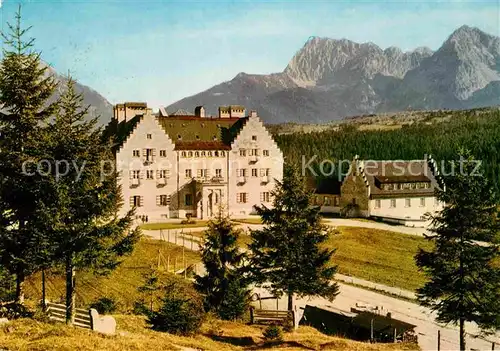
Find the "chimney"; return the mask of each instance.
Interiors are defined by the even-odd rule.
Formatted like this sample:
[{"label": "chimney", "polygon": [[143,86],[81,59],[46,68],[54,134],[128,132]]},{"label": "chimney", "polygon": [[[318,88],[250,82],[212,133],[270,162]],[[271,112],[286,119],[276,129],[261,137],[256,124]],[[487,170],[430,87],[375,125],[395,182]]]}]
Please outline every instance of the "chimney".
[{"label": "chimney", "polygon": [[204,107],[202,106],[197,106],[195,109],[195,115],[196,117],[205,118],[206,116],[206,111]]},{"label": "chimney", "polygon": [[249,116],[250,117],[257,117],[257,111],[255,110],[251,110]]},{"label": "chimney", "polygon": [[117,104],[113,106],[113,109],[114,119],[116,119],[118,123],[123,122],[121,121],[126,121],[125,110],[124,104]]}]

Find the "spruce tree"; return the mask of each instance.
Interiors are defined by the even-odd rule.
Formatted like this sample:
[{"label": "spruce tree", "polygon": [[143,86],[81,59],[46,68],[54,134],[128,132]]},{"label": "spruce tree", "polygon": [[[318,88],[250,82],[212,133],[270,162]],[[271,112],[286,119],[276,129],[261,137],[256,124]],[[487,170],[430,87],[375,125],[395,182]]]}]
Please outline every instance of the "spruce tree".
[{"label": "spruce tree", "polygon": [[206,269],[206,275],[196,277],[195,286],[198,291],[204,296],[204,303],[205,311],[214,311],[221,319],[232,320],[237,319],[243,315],[247,309],[250,301],[247,284],[240,270],[244,257],[238,246],[238,238],[241,233],[230,220],[219,211],[218,217],[208,223],[209,228],[205,233],[205,240],[201,251],[202,257],[202,261]]},{"label": "spruce tree", "polygon": [[438,322],[459,324],[460,350],[466,350],[464,323],[475,322],[484,330],[500,328],[500,269],[498,265],[500,258],[498,235],[500,228],[498,213],[499,198],[487,178],[483,175],[474,174],[477,161],[467,152],[461,152],[459,160],[453,161],[455,165],[454,172],[444,178],[445,188],[436,190],[436,196],[444,205],[443,211],[432,217],[432,234],[426,237],[436,245],[429,251],[421,249],[416,256],[417,266],[429,276],[429,281],[417,291],[421,304],[435,310]]},{"label": "spruce tree", "polygon": [[57,85],[51,75],[47,75],[47,66],[43,65],[39,54],[33,50],[34,39],[26,37],[30,28],[25,29],[21,28],[21,16],[19,7],[14,25],[8,24],[7,32],[1,32],[5,43],[0,69],[0,101],[3,111],[0,115],[0,227],[0,261],[8,271],[16,276],[16,301],[22,304],[24,300],[24,292],[23,285],[25,277],[46,265],[50,244],[44,231],[39,228],[47,216],[45,202],[48,186],[47,179],[40,173],[46,171],[46,167],[37,168],[46,157],[46,128],[48,120],[56,109],[57,104],[48,102]]},{"label": "spruce tree", "polygon": [[54,121],[50,126],[50,154],[52,158],[52,182],[53,190],[50,194],[51,210],[51,219],[47,220],[48,229],[52,232],[52,242],[57,243],[54,253],[54,260],[59,262],[65,267],[66,279],[66,295],[67,321],[71,322],[74,317],[75,299],[75,270],[91,269],[100,274],[109,273],[120,261],[120,257],[131,252],[139,236],[138,229],[131,230],[133,222],[133,210],[120,219],[118,211],[122,204],[121,191],[117,183],[117,174],[112,161],[111,144],[102,137],[102,129],[96,127],[97,119],[85,120],[89,108],[82,108],[83,97],[75,92],[73,79],[69,78],[67,82],[67,90],[61,98],[60,105]]},{"label": "spruce tree", "polygon": [[249,247],[251,251],[251,269],[253,277],[258,284],[269,288],[277,297],[285,293],[288,295],[288,309],[293,311],[293,296],[317,295],[333,300],[338,293],[338,286],[333,280],[337,268],[329,263],[335,250],[329,250],[320,246],[327,240],[329,234],[326,226],[322,225],[318,207],[310,206],[312,195],[307,188],[305,180],[293,166],[285,164],[283,182],[278,181],[276,188],[272,191],[273,201],[273,206],[269,208],[263,205],[257,207],[257,212],[261,217],[265,227],[261,230],[256,230],[251,232],[252,241]]}]

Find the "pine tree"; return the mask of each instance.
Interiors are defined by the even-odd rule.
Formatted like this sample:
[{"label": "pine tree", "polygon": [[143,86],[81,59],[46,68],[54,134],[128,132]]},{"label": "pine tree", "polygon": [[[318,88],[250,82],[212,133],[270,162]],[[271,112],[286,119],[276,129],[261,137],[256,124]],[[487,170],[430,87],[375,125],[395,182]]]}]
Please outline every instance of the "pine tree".
[{"label": "pine tree", "polygon": [[111,145],[102,136],[102,129],[96,128],[97,118],[86,122],[88,108],[82,108],[83,97],[75,92],[73,79],[69,78],[67,84],[67,90],[61,98],[60,105],[54,121],[50,127],[50,152],[52,159],[52,182],[53,190],[50,194],[51,218],[47,220],[48,229],[52,232],[52,242],[57,243],[54,253],[54,259],[64,265],[66,274],[66,295],[67,321],[71,323],[74,317],[75,299],[75,270],[91,269],[100,274],[107,274],[119,264],[120,257],[131,252],[139,236],[138,229],[130,230],[133,223],[133,210],[120,219],[117,214],[122,204],[120,188],[117,184],[117,175],[112,163]]},{"label": "pine tree", "polygon": [[[460,328],[460,350],[466,350],[464,322],[475,322],[484,330],[500,328],[500,269],[498,265],[500,254],[498,235],[500,228],[498,213],[498,195],[484,175],[473,174],[477,161],[467,152],[461,152],[459,161],[455,161],[455,171],[444,179],[445,189],[437,189],[437,197],[444,205],[443,211],[432,217],[433,234],[426,238],[436,245],[431,251],[421,249],[416,256],[417,266],[426,273],[430,280],[417,291],[421,304],[437,311],[437,321],[447,323],[458,323]],[[461,163],[462,167],[457,166]]]},{"label": "pine tree", "polygon": [[[46,232],[40,230],[39,225],[43,223],[47,215],[44,204],[48,187],[47,179],[36,169],[46,157],[46,128],[48,120],[55,110],[57,104],[48,102],[49,97],[53,94],[56,84],[52,76],[47,75],[47,67],[41,63],[40,55],[33,50],[34,39],[25,39],[30,28],[25,29],[21,28],[21,16],[19,7],[14,25],[8,24],[8,32],[2,32],[5,46],[0,69],[0,103],[4,112],[0,114],[0,203],[0,244],[1,262],[11,274],[16,275],[16,301],[22,304],[24,300],[23,284],[26,276],[40,269],[47,261],[50,243],[47,239]],[[39,168],[42,172],[47,169]]]},{"label": "pine tree", "polygon": [[327,240],[329,234],[326,226],[322,225],[318,207],[310,206],[311,195],[308,191],[305,180],[293,166],[285,165],[283,182],[279,182],[272,193],[273,199],[273,207],[269,208],[263,205],[257,208],[257,212],[261,217],[264,225],[264,229],[251,232],[252,241],[249,247],[252,253],[251,258],[251,268],[255,281],[260,285],[268,287],[275,295],[280,296],[285,292],[288,296],[288,309],[293,311],[293,296],[317,295],[333,300],[338,292],[338,285],[332,281],[337,268],[330,264],[330,260],[335,250],[322,249],[320,245]]},{"label": "pine tree", "polygon": [[234,224],[220,211],[216,219],[209,222],[209,228],[205,233],[205,241],[201,250],[202,260],[206,269],[206,275],[196,277],[195,287],[204,297],[204,303],[205,311],[214,311],[220,318],[228,320],[233,320],[242,316],[247,309],[249,304],[249,290],[240,270],[244,257],[237,244],[238,238],[241,232],[235,228]]}]

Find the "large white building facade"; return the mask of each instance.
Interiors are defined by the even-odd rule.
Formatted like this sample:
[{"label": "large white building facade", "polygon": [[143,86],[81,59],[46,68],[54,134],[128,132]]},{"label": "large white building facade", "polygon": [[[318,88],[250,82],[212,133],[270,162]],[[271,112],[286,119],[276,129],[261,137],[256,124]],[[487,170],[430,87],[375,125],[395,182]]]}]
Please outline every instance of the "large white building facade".
[{"label": "large white building facade", "polygon": [[282,180],[284,156],[254,110],[247,115],[243,106],[220,107],[217,117],[206,116],[203,106],[196,107],[194,115],[181,110],[169,116],[162,108],[157,116],[143,103],[125,103],[114,106],[114,117],[107,130],[114,137],[116,165],[124,201],[122,213],[136,207],[136,216],[151,222],[161,221],[170,218],[184,218],[189,214],[199,219],[207,219],[222,211],[232,216],[247,216],[255,212],[254,205],[272,206],[271,192],[278,180]]}]

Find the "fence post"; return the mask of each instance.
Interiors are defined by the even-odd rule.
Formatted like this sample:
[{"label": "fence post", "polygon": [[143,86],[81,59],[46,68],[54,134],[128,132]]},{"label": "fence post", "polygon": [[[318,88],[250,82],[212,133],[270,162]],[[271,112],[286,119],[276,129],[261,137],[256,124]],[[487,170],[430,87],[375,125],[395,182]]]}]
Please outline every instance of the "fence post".
[{"label": "fence post", "polygon": [[441,333],[439,329],[438,332],[438,341],[437,350],[440,351],[441,343]]},{"label": "fence post", "polygon": [[493,340],[492,345],[492,351],[496,350],[495,349],[495,343]]}]

